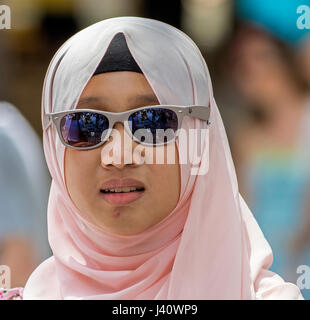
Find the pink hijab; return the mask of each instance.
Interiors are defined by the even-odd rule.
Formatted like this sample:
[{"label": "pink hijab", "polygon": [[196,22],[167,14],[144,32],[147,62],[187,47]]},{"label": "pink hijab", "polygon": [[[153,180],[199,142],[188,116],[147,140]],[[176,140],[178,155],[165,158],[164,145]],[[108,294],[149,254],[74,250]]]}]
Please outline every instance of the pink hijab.
[{"label": "pink hijab", "polygon": [[[190,38],[175,28],[159,21],[134,17],[122,17],[104,20],[81,31],[68,40],[57,52],[51,62],[45,78],[42,101],[42,113],[74,109],[84,88],[100,61],[114,35],[123,31],[131,52],[154,91],[161,104],[185,104],[211,105],[211,125],[204,137],[203,150],[198,162],[198,174],[193,174],[193,156],[197,141],[192,136],[188,143],[191,149],[188,163],[181,165],[181,191],[178,205],[168,216],[157,224],[139,234],[126,236],[113,234],[88,222],[70,199],[64,181],[64,147],[59,140],[54,127],[44,131],[43,137],[46,160],[53,179],[50,194],[48,209],[48,239],[54,255],[43,262],[31,275],[24,289],[24,299],[233,299],[303,299],[297,286],[286,282],[279,276],[268,270],[272,263],[272,252],[252,214],[240,195],[233,163],[224,127],[213,95],[211,81],[206,64],[199,50]],[[197,119],[184,118],[182,127],[187,130],[195,128],[205,128],[207,124]],[[187,157],[185,150],[178,141],[180,160]]]}]

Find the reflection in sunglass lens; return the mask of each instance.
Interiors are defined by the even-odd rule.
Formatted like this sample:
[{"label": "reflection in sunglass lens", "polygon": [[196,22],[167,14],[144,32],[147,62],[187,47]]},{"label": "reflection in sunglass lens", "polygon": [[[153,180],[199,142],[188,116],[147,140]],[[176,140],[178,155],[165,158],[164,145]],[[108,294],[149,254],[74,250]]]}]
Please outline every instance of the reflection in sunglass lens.
[{"label": "reflection in sunglass lens", "polygon": [[104,133],[106,134],[109,127],[109,122],[107,118],[103,115],[95,113],[89,112],[75,112],[77,113],[66,114],[61,120],[60,126],[61,132],[63,138],[66,143],[72,146],[79,147],[90,147],[100,143],[104,139],[103,134]]},{"label": "reflection in sunglass lens", "polygon": [[152,108],[150,109],[144,109],[133,113],[129,118],[129,122],[133,134],[140,142],[154,145],[169,142],[175,138],[175,133],[178,127],[178,120],[177,116],[175,112],[171,110],[162,108]]}]

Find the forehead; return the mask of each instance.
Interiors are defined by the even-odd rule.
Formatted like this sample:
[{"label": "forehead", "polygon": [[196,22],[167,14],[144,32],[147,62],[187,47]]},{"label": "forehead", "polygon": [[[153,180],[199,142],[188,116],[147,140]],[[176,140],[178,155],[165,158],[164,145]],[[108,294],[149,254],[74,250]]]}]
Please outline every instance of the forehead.
[{"label": "forehead", "polygon": [[120,72],[113,72],[103,73],[92,77],[84,89],[78,103],[77,108],[91,108],[98,107],[107,111],[122,112],[119,110],[119,105],[123,105],[127,107],[137,107],[147,105],[151,105],[160,104],[155,94],[146,79],[142,74],[134,72],[122,71]]}]

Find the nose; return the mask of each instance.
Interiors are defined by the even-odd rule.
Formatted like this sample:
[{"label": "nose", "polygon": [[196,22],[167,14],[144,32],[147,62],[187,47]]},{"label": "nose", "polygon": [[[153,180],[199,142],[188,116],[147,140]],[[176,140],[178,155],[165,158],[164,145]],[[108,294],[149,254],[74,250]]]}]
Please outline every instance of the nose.
[{"label": "nose", "polygon": [[111,134],[107,142],[103,146],[101,152],[101,163],[102,167],[107,168],[111,166],[121,169],[128,165],[135,166],[139,165],[133,162],[133,152],[136,142],[132,140],[124,128],[123,123],[117,122],[114,126]]}]

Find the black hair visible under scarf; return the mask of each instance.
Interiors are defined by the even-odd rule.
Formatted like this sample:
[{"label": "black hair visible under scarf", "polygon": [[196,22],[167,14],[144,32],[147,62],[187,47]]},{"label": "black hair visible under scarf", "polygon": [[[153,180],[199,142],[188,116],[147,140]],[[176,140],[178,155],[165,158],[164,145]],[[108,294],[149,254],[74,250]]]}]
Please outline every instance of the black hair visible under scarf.
[{"label": "black hair visible under scarf", "polygon": [[111,41],[107,50],[105,54],[93,75],[96,75],[102,73],[118,71],[131,71],[141,73],[143,73],[132,56],[128,48],[124,34],[120,32],[115,35]]}]

